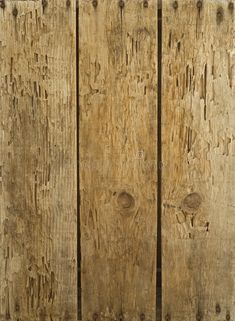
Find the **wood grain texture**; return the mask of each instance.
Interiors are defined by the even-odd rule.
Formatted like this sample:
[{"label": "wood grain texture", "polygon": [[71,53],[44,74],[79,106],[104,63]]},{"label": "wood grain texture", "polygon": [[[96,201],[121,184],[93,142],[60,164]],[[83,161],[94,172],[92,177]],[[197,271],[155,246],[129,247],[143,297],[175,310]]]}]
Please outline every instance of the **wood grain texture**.
[{"label": "wood grain texture", "polygon": [[205,321],[235,320],[235,223],[234,219],[235,211],[235,169],[234,165],[235,149],[235,80],[234,76],[235,56],[234,19],[234,2],[206,0],[202,1],[183,0],[179,1],[163,1],[163,104],[162,108],[163,190],[163,214],[162,218],[163,230],[163,317],[168,321]]},{"label": "wood grain texture", "polygon": [[104,0],[92,1],[80,0],[79,5],[79,42],[80,123],[79,138],[80,157],[81,237],[82,259],[82,320],[155,320],[156,282],[156,179],[156,137],[157,65],[157,20],[157,0],[141,1],[112,1]]},{"label": "wood grain texture", "polygon": [[76,320],[76,211],[76,102],[75,69],[75,1],[67,2],[63,0],[51,0],[47,1],[1,1],[0,7],[0,177],[0,320],[37,321],[69,321]]}]

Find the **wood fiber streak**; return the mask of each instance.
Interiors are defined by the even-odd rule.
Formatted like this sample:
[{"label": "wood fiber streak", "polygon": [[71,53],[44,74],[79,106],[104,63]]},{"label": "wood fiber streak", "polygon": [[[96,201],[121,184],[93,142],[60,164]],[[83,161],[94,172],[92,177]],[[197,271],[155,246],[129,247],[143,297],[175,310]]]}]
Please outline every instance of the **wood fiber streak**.
[{"label": "wood fiber streak", "polygon": [[234,3],[220,0],[216,1],[205,0],[201,1],[181,0],[183,1],[163,1],[163,82],[162,137],[163,163],[162,182],[163,190],[162,195],[163,261],[162,265],[163,281],[163,316],[166,321],[209,321],[234,320],[235,316],[235,207],[235,103],[235,50]]},{"label": "wood fiber streak", "polygon": [[116,1],[103,0],[93,1],[80,0],[79,5],[79,39],[80,127],[79,131],[80,167],[80,195],[82,267],[81,273],[82,293],[82,320],[155,320],[156,284],[156,228],[157,204],[156,193],[157,179],[156,175],[157,145],[157,109],[156,105],[157,99],[157,43],[157,0],[144,1],[140,0]]},{"label": "wood fiber streak", "polygon": [[48,1],[5,1],[5,9],[1,0],[0,17],[0,184],[0,320],[29,321],[77,321],[76,310],[76,219],[76,126],[75,47],[75,0],[69,3],[64,0],[50,0]]}]

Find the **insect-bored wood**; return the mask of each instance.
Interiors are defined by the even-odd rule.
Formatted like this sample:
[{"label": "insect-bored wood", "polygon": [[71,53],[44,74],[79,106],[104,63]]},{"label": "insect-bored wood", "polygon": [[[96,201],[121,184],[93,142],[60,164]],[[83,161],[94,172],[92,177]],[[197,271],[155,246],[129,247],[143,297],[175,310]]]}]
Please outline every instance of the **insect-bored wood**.
[{"label": "insect-bored wood", "polygon": [[157,47],[156,43],[157,35],[157,0],[141,1],[110,1],[106,0],[94,1],[80,0],[79,5],[79,41],[80,127],[79,134],[80,164],[80,196],[82,268],[81,272],[82,290],[82,319],[87,320],[155,320],[156,284],[156,192],[157,180],[156,175],[157,125],[156,114],[157,90],[156,75]]},{"label": "insect-bored wood", "polygon": [[50,0],[46,1],[1,1],[0,14],[0,193],[0,320],[49,321],[77,321],[76,308],[76,162],[76,145],[75,72],[76,68],[75,55],[75,0],[68,9],[65,0]]},{"label": "insect-bored wood", "polygon": [[233,6],[226,1],[199,1],[184,0],[176,2],[163,1],[163,99],[162,108],[163,166],[162,181],[163,213],[162,217],[163,237],[163,261],[162,265],[163,281],[163,317],[167,320],[175,321],[208,320],[232,320],[235,315],[234,301],[235,297],[235,240],[234,236],[235,194],[234,190],[235,176],[234,166],[235,146],[235,113],[234,109],[235,91],[234,65],[235,61],[234,18]]}]

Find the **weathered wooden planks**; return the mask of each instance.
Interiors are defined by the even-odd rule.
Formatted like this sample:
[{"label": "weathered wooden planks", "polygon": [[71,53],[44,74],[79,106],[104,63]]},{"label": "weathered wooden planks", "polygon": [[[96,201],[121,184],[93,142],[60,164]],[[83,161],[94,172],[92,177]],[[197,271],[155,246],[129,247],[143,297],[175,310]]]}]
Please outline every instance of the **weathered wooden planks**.
[{"label": "weathered wooden planks", "polygon": [[81,278],[82,284],[82,320],[143,320],[155,320],[156,280],[156,155],[156,128],[157,124],[156,117],[157,86],[156,82],[157,40],[157,1],[112,1],[106,0],[92,1],[80,0],[79,5],[79,63],[80,121],[79,137],[80,163],[80,195],[82,270]]},{"label": "weathered wooden planks", "polygon": [[75,76],[76,65],[75,58],[75,1],[57,0],[47,1],[0,1],[0,156],[0,320],[39,320],[43,321],[70,320],[77,320],[76,307],[76,198],[76,114],[75,99],[76,95]]},{"label": "weathered wooden planks", "polygon": [[234,190],[235,178],[234,162],[235,152],[235,90],[234,65],[235,61],[234,24],[234,2],[205,0],[199,1],[181,0],[183,1],[163,1],[163,101],[162,105],[163,169],[162,179],[163,189],[163,263],[162,267],[163,279],[163,316],[167,321],[233,320],[235,316],[235,231],[234,218],[235,194]]}]

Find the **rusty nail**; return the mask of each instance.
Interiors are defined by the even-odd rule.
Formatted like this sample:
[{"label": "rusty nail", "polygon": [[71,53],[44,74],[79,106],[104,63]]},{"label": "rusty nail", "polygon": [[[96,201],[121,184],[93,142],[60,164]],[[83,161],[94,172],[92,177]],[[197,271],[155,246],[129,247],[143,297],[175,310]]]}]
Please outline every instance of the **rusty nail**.
[{"label": "rusty nail", "polygon": [[216,312],[218,315],[221,311],[221,308],[219,304],[217,302],[216,307]]},{"label": "rusty nail", "polygon": [[228,311],[226,314],[226,320],[229,321],[230,319],[230,313]]},{"label": "rusty nail", "polygon": [[4,9],[6,5],[5,4],[5,0],[1,0],[0,2],[0,6],[3,10]]},{"label": "rusty nail", "polygon": [[120,0],[119,2],[119,6],[122,10],[124,8],[125,4],[123,0]]},{"label": "rusty nail", "polygon": [[235,10],[234,9],[234,3],[232,2],[230,2],[228,6],[228,9],[231,11]]},{"label": "rusty nail", "polygon": [[12,12],[13,16],[16,17],[17,17],[18,13],[18,10],[15,6]]},{"label": "rusty nail", "polygon": [[202,4],[203,4],[201,0],[197,1],[197,8],[200,10],[202,8]]},{"label": "rusty nail", "polygon": [[71,1],[69,0],[66,1],[66,6],[69,7],[71,6]]},{"label": "rusty nail", "polygon": [[93,320],[96,321],[98,320],[98,315],[99,314],[95,313],[93,315]]},{"label": "rusty nail", "polygon": [[141,321],[144,321],[145,319],[145,314],[143,313],[141,313],[140,318]]},{"label": "rusty nail", "polygon": [[173,3],[173,8],[176,10],[178,7],[178,3],[179,2],[175,1]]},{"label": "rusty nail", "polygon": [[93,0],[92,3],[93,7],[96,8],[98,4],[98,1],[97,0]]},{"label": "rusty nail", "polygon": [[143,4],[144,8],[148,8],[148,0],[144,0],[144,3]]}]

